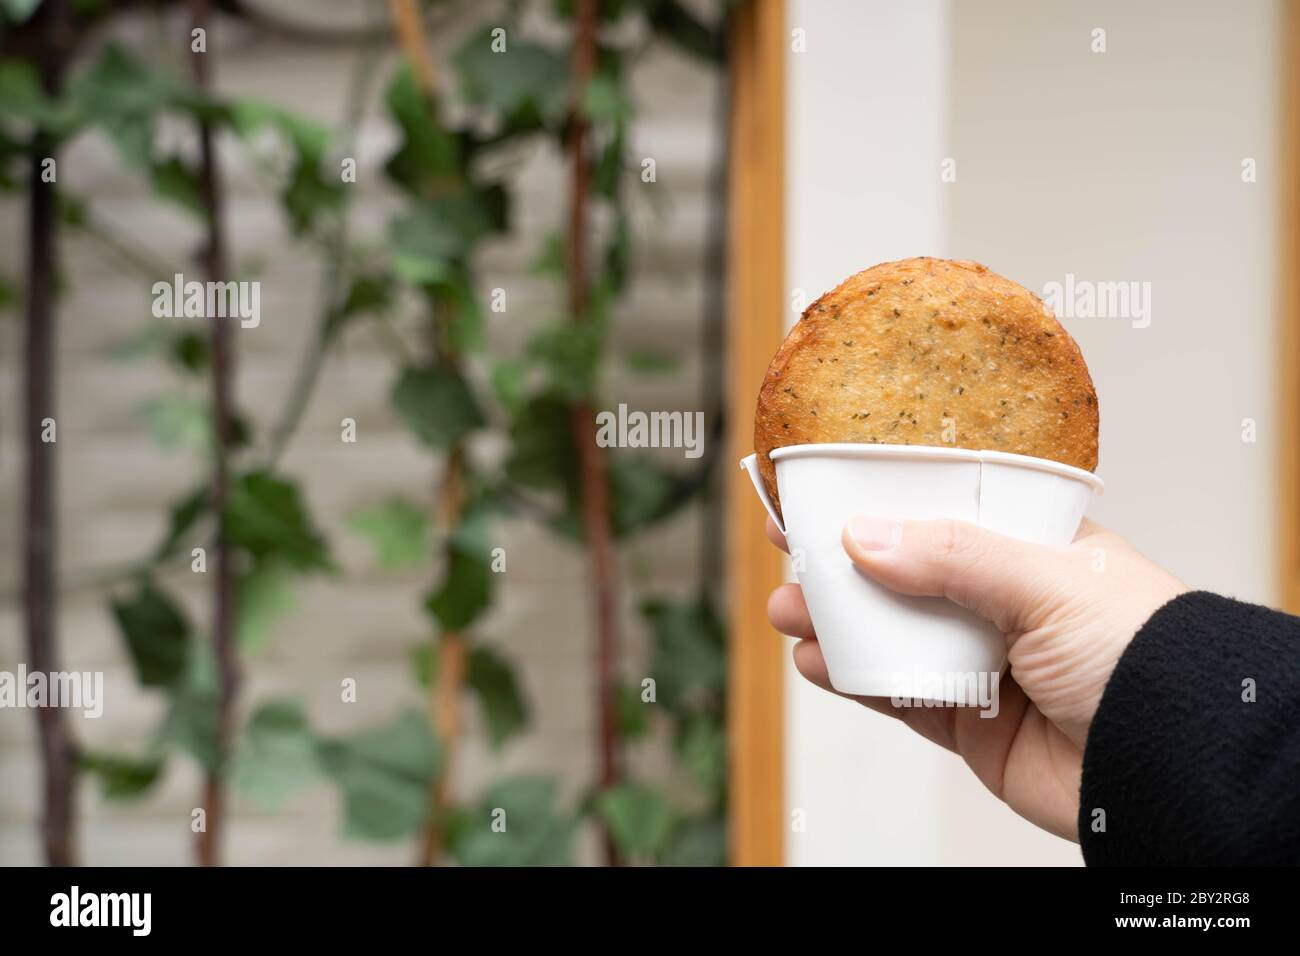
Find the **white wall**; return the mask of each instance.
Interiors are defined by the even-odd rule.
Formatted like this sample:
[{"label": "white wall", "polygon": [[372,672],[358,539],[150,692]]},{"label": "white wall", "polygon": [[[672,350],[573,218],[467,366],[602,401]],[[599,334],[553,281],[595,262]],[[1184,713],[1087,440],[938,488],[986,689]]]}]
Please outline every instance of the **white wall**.
[{"label": "white wall", "polygon": [[[1141,329],[1118,319],[1064,319],[1087,357],[1102,402],[1101,474],[1109,489],[1091,512],[1193,584],[1265,602],[1273,598],[1273,426],[1277,75],[1276,5],[1226,2],[1043,4],[1028,0],[991,0],[983,3],[791,0],[788,26],[806,30],[807,52],[788,54],[788,285],[810,300],[848,275],[875,262],[919,254],[974,258],[1035,290],[1070,273],[1084,280],[1151,282],[1152,324]],[[787,836],[791,864],[1078,864],[1078,849],[1019,820],[984,790],[959,761],[888,720],[812,687],[789,668],[786,725],[788,810],[803,809],[808,830]],[[1258,182],[1241,182],[1241,159],[1258,160]],[[940,182],[940,162],[957,160],[957,182]],[[1258,422],[1258,442],[1241,441],[1242,418]],[[1106,29],[1107,52],[1091,53],[1093,27]]]},{"label": "white wall", "polygon": [[[977,259],[1036,290],[1071,273],[1082,278],[1151,282],[1153,309],[1149,328],[1111,319],[1063,319],[1090,364],[1101,405],[1100,474],[1109,484],[1093,515],[1122,532],[1190,583],[1266,603],[1274,597],[1274,359],[1278,169],[1279,13],[1274,3],[1212,0],[1044,5],[1028,0],[1000,0],[992,4],[954,4],[953,155],[959,159],[959,182],[951,192],[951,250]],[[1258,162],[1258,182],[1242,183],[1240,162],[1249,156]],[[1090,30],[1106,28],[1107,53],[1090,53]],[[1242,443],[1242,418],[1257,420],[1259,442]]]}]

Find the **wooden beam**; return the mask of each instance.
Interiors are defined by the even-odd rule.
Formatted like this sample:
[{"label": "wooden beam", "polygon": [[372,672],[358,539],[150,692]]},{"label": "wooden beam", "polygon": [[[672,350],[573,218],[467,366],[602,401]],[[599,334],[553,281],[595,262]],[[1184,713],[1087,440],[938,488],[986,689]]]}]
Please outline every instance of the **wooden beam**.
[{"label": "wooden beam", "polygon": [[1291,0],[1283,5],[1281,125],[1281,182],[1279,279],[1278,380],[1278,432],[1276,439],[1278,459],[1279,569],[1278,592],[1282,608],[1293,614],[1300,613],[1300,367],[1300,179],[1300,3]]},{"label": "wooden beam", "polygon": [[763,509],[737,462],[752,451],[752,417],[763,375],[784,334],[785,267],[784,256],[784,138],[786,26],[784,0],[750,0],[736,9],[731,39],[731,137],[729,181],[728,399],[729,419],[727,466],[729,649],[729,829],[731,862],[743,866],[778,866],[784,863],[784,644],[765,618],[768,594],[784,579],[781,555],[765,538]]}]

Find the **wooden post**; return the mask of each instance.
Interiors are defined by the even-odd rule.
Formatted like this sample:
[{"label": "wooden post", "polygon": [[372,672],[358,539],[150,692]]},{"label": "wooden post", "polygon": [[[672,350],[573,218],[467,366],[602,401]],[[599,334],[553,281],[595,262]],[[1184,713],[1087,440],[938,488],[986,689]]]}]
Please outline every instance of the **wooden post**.
[{"label": "wooden post", "polygon": [[776,866],[784,863],[784,646],[765,618],[768,595],[783,579],[782,556],[765,538],[765,514],[738,462],[752,450],[752,416],[765,369],[782,341],[785,293],[784,232],[784,64],[786,49],[785,0],[752,0],[735,11],[731,39],[731,153],[729,210],[728,403],[730,422],[726,465],[728,472],[729,736],[729,830],[731,863],[743,866]]},{"label": "wooden post", "polygon": [[1281,160],[1278,168],[1282,171],[1279,246],[1278,411],[1279,430],[1277,434],[1278,474],[1279,557],[1277,586],[1281,607],[1292,614],[1300,613],[1300,367],[1300,183],[1300,79],[1300,2],[1289,0],[1282,8],[1282,94],[1280,98]]}]

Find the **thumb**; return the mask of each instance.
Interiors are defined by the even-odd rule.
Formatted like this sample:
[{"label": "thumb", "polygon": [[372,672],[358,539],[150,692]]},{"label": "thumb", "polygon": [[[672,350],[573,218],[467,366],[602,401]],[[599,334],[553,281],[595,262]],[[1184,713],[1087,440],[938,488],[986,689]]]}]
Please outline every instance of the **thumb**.
[{"label": "thumb", "polygon": [[1034,626],[1068,568],[1064,551],[1011,538],[962,522],[949,520],[911,521],[856,516],[846,524],[842,537],[843,547],[858,569],[886,587],[905,595],[943,597],[994,623],[1004,634],[1026,630]]}]

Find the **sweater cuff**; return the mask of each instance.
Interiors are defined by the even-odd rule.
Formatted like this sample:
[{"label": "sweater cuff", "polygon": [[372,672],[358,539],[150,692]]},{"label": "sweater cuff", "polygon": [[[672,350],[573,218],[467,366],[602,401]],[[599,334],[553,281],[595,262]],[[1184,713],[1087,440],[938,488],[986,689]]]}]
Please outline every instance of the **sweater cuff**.
[{"label": "sweater cuff", "polygon": [[1105,688],[1086,741],[1080,795],[1079,838],[1087,865],[1231,865],[1296,864],[1300,857],[1300,619],[1203,591],[1179,596],[1155,612],[1123,653]]}]

